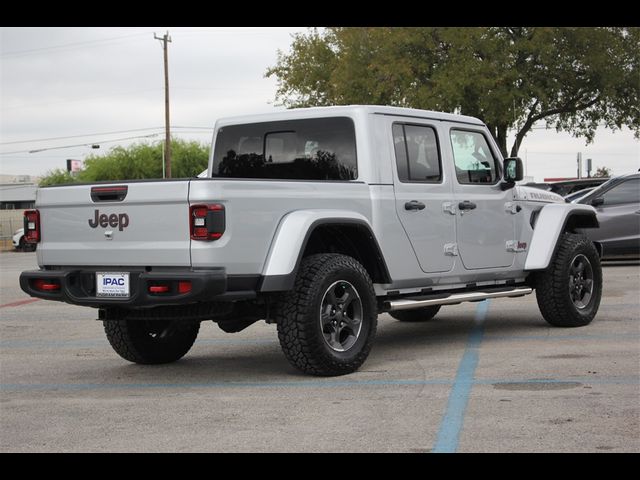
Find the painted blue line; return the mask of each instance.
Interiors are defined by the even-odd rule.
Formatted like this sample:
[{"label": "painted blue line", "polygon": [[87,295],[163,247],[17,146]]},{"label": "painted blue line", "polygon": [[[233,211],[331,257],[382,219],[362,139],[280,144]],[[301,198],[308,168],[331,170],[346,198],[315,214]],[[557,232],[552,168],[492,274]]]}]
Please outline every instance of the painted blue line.
[{"label": "painted blue line", "polygon": [[473,328],[469,335],[468,341],[450,393],[446,410],[439,429],[433,449],[433,453],[452,453],[456,452],[470,394],[474,381],[475,372],[479,357],[479,348],[483,338],[484,330],[484,322],[489,308],[490,300],[486,300],[478,304],[476,311]]},{"label": "painted blue line", "polygon": [[[167,383],[51,383],[46,384],[10,383],[0,384],[0,392],[11,392],[47,390],[52,391],[58,390],[65,391],[106,390],[111,389],[119,390],[134,389],[184,389],[193,388],[197,389],[218,388],[264,388],[268,389],[295,388],[330,388],[386,386],[431,386],[452,385],[453,381],[444,379],[420,380],[401,379],[395,380],[375,380],[329,381],[317,380],[284,382],[280,381],[266,381],[244,382],[234,381]],[[590,376],[576,377],[545,379],[475,379],[467,385],[533,384],[550,383],[566,383],[579,382],[588,385],[640,385],[640,376],[629,376],[598,378]]]}]

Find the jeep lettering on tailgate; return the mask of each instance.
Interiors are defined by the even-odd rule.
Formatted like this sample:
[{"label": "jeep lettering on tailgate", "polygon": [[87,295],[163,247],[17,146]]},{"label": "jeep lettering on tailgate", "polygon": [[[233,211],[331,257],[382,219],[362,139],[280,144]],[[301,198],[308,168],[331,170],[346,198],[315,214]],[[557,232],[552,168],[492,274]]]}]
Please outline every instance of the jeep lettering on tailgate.
[{"label": "jeep lettering on tailgate", "polygon": [[129,217],[126,213],[116,214],[101,214],[97,208],[94,213],[94,218],[88,220],[89,226],[92,228],[96,228],[99,226],[103,228],[110,227],[114,228],[118,227],[119,231],[121,231],[129,225]]}]

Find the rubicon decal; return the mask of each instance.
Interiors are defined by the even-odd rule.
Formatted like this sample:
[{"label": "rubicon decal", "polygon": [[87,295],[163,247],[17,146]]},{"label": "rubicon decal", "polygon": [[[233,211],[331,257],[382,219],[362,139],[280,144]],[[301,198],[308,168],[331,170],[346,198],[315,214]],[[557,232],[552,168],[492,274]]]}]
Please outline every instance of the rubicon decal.
[{"label": "rubicon decal", "polygon": [[117,213],[110,214],[100,213],[97,208],[94,213],[94,219],[88,219],[89,226],[92,228],[96,228],[99,226],[103,228],[110,227],[114,228],[118,227],[119,231],[123,231],[129,224],[129,216],[125,213]]}]

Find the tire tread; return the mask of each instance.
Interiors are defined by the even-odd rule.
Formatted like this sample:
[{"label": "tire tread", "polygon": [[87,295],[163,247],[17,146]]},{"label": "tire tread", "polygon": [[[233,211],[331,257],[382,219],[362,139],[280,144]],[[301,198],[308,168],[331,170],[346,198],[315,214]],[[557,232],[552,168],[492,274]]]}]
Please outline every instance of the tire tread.
[{"label": "tire tread", "polygon": [[[544,271],[539,273],[536,278],[536,297],[539,308],[544,318],[549,324],[560,327],[577,327],[589,324],[595,316],[600,302],[602,273],[597,251],[590,240],[585,236],[580,234],[564,233],[561,238],[556,252],[548,268]],[[596,284],[594,293],[596,297],[592,306],[587,314],[583,314],[577,311],[566,292],[567,286],[569,262],[576,251],[583,249],[590,255],[592,260],[596,258],[596,262],[591,261]]]},{"label": "tire tread", "polygon": [[[369,353],[375,333],[377,312],[375,304],[375,294],[370,277],[361,264],[351,257],[335,254],[316,254],[303,259],[292,291],[283,294],[276,308],[276,320],[278,328],[278,336],[284,355],[293,366],[306,373],[321,376],[332,376],[350,373],[358,369],[366,359]],[[339,268],[352,269],[367,280],[368,294],[374,313],[374,319],[371,323],[367,341],[361,351],[350,361],[340,361],[326,354],[323,347],[323,339],[318,337],[317,328],[309,323],[309,318],[314,318],[314,313],[310,311],[319,292],[322,279],[333,270]],[[368,300],[361,298],[362,303]]]}]

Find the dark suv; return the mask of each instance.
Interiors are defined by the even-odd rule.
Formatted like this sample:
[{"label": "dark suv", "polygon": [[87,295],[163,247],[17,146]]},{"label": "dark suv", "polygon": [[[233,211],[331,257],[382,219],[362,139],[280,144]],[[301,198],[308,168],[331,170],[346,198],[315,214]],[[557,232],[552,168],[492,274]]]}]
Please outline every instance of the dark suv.
[{"label": "dark suv", "polygon": [[602,258],[606,259],[625,258],[640,258],[640,173],[634,173],[613,178],[576,201],[578,203],[591,205],[596,208],[600,229],[586,229],[581,232],[602,247]]}]

